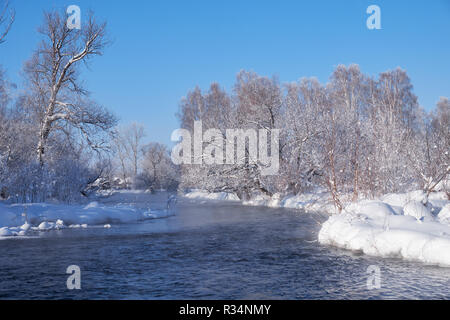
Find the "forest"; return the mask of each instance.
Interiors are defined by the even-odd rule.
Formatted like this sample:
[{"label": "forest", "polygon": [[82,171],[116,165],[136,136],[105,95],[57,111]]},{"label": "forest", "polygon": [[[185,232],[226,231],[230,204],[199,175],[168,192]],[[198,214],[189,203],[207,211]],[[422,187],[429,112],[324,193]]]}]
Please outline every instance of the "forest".
[{"label": "forest", "polygon": [[399,68],[380,73],[376,78],[363,74],[357,64],[337,66],[326,84],[321,84],[316,78],[302,78],[297,82],[281,84],[276,77],[265,77],[252,72],[242,71],[238,74],[232,92],[227,94],[217,83],[213,83],[206,93],[199,88],[190,91],[181,103],[178,116],[182,127],[192,130],[193,121],[202,120],[203,128],[251,128],[268,130],[280,129],[280,169],[278,174],[265,177],[260,174],[262,164],[248,161],[237,165],[183,165],[180,188],[198,188],[213,192],[224,191],[236,193],[241,199],[250,198],[256,193],[273,194],[297,194],[323,187],[328,190],[336,207],[340,210],[344,201],[375,197],[382,194],[421,189],[428,195],[449,176],[450,165],[450,100],[442,96],[433,111],[427,112],[420,106],[406,71]]},{"label": "forest", "polygon": [[[265,163],[249,161],[247,148],[245,161],[232,164],[175,165],[171,160],[169,147],[157,142],[144,143],[145,127],[138,123],[123,125],[108,108],[94,100],[81,79],[87,65],[95,70],[95,59],[100,59],[110,42],[106,23],[97,20],[91,12],[81,30],[67,29],[65,13],[53,11],[45,13],[39,30],[41,41],[22,69],[24,87],[20,90],[7,79],[5,70],[0,67],[0,197],[16,202],[42,202],[53,199],[72,203],[99,189],[122,188],[153,190],[163,189],[182,192],[192,189],[235,193],[241,199],[248,199],[257,194],[299,194],[313,191],[319,187],[327,189],[336,207],[341,211],[344,201],[375,197],[382,194],[421,189],[428,195],[449,178],[450,166],[450,100],[446,97],[436,97],[437,105],[429,112],[421,107],[406,70],[399,68],[382,72],[375,76],[364,74],[357,64],[337,65],[326,83],[320,83],[315,77],[301,78],[297,82],[281,83],[277,77],[262,76],[252,71],[240,70],[230,91],[213,82],[206,91],[196,87],[181,99],[177,116],[181,128],[193,131],[195,121],[202,121],[203,129],[216,128],[224,135],[228,128],[264,130],[271,136],[275,129],[279,130],[279,170],[276,175],[262,176]],[[6,36],[14,21],[14,11],[6,7],[0,10],[0,42],[15,41]]]}]

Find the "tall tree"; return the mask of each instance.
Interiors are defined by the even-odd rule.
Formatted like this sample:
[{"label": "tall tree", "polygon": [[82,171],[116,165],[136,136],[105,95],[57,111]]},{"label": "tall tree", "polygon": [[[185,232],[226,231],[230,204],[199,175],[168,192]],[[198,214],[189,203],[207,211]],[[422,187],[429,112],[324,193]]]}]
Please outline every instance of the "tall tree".
[{"label": "tall tree", "polygon": [[38,141],[36,149],[37,158],[42,167],[45,161],[44,156],[49,137],[52,133],[61,132],[67,135],[72,135],[76,132],[92,148],[97,150],[104,147],[106,140],[102,133],[112,128],[116,122],[114,116],[88,98],[88,91],[83,87],[79,77],[82,63],[87,63],[94,56],[102,55],[104,49],[107,44],[105,23],[97,23],[92,13],[88,15],[81,30],[70,29],[66,26],[67,14],[55,11],[44,13],[44,23],[39,29],[43,39],[32,57],[25,65],[25,72],[29,87],[29,103],[38,118],[39,124]]},{"label": "tall tree", "polygon": [[127,127],[124,133],[124,139],[126,143],[126,150],[128,150],[128,156],[130,160],[132,165],[132,169],[133,179],[135,179],[138,173],[138,164],[140,157],[142,153],[142,140],[145,136],[144,126],[135,122]]}]

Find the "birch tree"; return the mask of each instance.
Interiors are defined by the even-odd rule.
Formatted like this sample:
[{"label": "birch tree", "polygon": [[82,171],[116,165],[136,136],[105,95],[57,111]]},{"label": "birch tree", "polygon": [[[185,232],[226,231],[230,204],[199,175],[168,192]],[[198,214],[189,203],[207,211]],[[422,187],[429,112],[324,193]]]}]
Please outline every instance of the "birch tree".
[{"label": "birch tree", "polygon": [[28,84],[29,102],[39,121],[38,140],[36,148],[37,161],[43,166],[49,137],[56,132],[61,132],[67,135],[72,135],[76,133],[93,149],[100,150],[106,146],[107,135],[101,135],[112,128],[116,122],[114,116],[105,109],[89,99],[88,92],[80,80],[82,65],[88,63],[92,57],[102,55],[104,49],[108,42],[106,38],[106,23],[97,23],[92,13],[86,17],[81,30],[66,28],[67,14],[55,11],[44,13],[44,22],[39,31],[43,38],[37,49],[30,60],[25,64],[25,72]]},{"label": "birch tree", "polygon": [[132,171],[133,179],[137,178],[138,172],[138,163],[140,158],[142,154],[142,140],[145,136],[145,131],[143,125],[134,122],[126,128],[122,138],[126,144],[126,149],[128,153],[128,156],[132,165]]}]

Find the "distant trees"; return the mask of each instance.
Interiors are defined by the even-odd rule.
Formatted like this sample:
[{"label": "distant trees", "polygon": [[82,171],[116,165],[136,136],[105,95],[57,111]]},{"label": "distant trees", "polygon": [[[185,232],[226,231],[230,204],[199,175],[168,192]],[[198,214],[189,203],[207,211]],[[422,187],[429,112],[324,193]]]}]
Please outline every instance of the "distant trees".
[{"label": "distant trees", "polygon": [[124,139],[126,143],[129,155],[132,165],[132,174],[135,179],[138,172],[138,161],[143,151],[141,147],[142,139],[145,137],[144,126],[136,123],[132,123],[127,129],[124,134]]},{"label": "distant trees", "polygon": [[179,168],[173,164],[170,155],[168,148],[163,144],[152,142],[144,144],[143,139],[146,135],[143,125],[134,122],[129,125],[118,127],[113,137],[112,151],[113,159],[113,178],[112,185],[118,188],[146,189],[154,191],[159,189],[176,190],[178,186],[179,174]]},{"label": "distant trees", "polygon": [[249,166],[247,161],[244,166],[182,165],[181,188],[202,188],[212,191],[232,191],[244,198],[256,193],[272,194],[276,192],[289,193],[301,193],[320,185],[328,189],[336,206],[341,211],[344,196],[354,200],[360,197],[372,197],[383,193],[394,192],[420,187],[426,192],[430,192],[449,176],[450,126],[450,104],[448,98],[441,98],[435,111],[429,114],[420,108],[409,78],[405,71],[399,68],[381,73],[377,79],[363,75],[357,65],[344,66],[340,64],[331,75],[329,83],[324,86],[315,79],[304,79],[281,87],[276,80],[258,76],[256,73],[243,71],[238,74],[233,93],[228,95],[215,82],[207,93],[202,93],[198,87],[189,93],[181,102],[178,116],[184,129],[193,130],[193,122],[201,119],[204,127],[219,129],[222,133],[227,128],[265,128],[269,131],[273,128],[281,128],[280,147],[280,170],[277,175],[269,177],[257,176],[258,168]]},{"label": "distant trees", "polygon": [[117,164],[119,167],[120,175],[124,182],[128,188],[128,183],[134,184],[138,173],[139,163],[143,153],[142,146],[142,140],[145,136],[144,126],[134,122],[127,126],[118,128],[114,134],[113,143],[113,149]]},{"label": "distant trees", "polygon": [[173,163],[170,157],[170,153],[167,147],[162,144],[153,142],[146,145],[142,148],[143,154],[142,167],[142,171],[138,177],[138,186],[148,189],[155,190],[159,189],[172,190],[176,190],[178,186],[178,181],[179,175],[178,168]]}]

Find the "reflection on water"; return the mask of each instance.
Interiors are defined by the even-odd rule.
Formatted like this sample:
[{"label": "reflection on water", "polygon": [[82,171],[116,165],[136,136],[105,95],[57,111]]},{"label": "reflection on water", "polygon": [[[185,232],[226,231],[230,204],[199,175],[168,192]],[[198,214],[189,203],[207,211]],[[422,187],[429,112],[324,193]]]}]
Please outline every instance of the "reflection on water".
[{"label": "reflection on water", "polygon": [[[92,228],[85,230],[69,230],[47,233],[36,239],[16,239],[0,241],[0,298],[52,299],[57,298],[96,299],[269,299],[391,299],[450,298],[449,287],[450,269],[435,267],[393,259],[377,259],[319,245],[316,240],[320,221],[325,220],[324,216],[307,214],[297,211],[242,206],[228,203],[194,203],[183,201],[177,204],[176,216],[131,225],[114,225],[112,229]],[[66,287],[66,267],[73,264],[79,265],[81,269],[81,291],[69,291]],[[366,285],[367,277],[366,270],[369,265],[378,265],[381,270],[381,290],[368,290]]]}]

